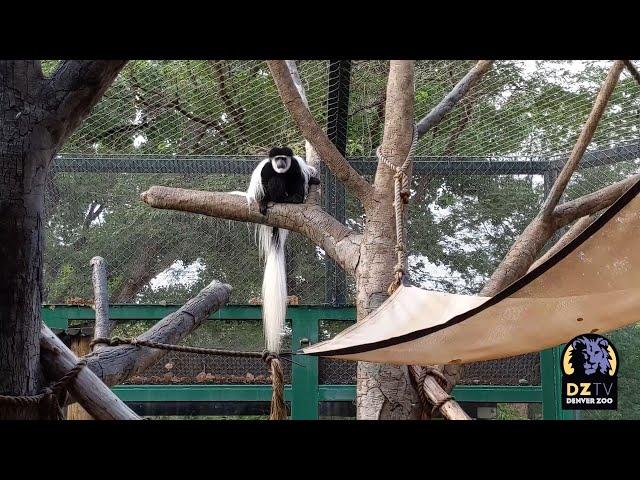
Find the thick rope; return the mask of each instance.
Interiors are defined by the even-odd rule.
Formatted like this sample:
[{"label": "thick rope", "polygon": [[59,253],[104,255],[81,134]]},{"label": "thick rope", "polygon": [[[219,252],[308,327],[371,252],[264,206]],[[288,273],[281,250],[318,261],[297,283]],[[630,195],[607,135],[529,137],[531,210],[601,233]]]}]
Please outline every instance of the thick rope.
[{"label": "thick rope", "polygon": [[450,382],[440,370],[431,366],[421,366],[411,365],[409,369],[410,378],[414,387],[418,394],[422,407],[422,420],[429,420],[432,416],[447,403],[456,399],[449,394],[441,400],[437,402],[431,402],[427,396],[425,391],[424,384],[427,376],[433,376],[441,387],[446,392],[450,386]]},{"label": "thick rope", "polygon": [[128,345],[188,353],[237,357],[260,358],[264,360],[271,372],[273,393],[272,395],[270,419],[275,420],[284,420],[288,418],[287,410],[284,399],[284,376],[280,359],[294,363],[291,359],[282,358],[281,355],[291,355],[291,352],[284,352],[277,354],[266,351],[260,352],[236,351],[168,344],[134,338],[123,338],[115,337],[111,338],[97,337],[90,342],[90,349],[98,344],[102,344],[110,346]]},{"label": "thick rope", "polygon": [[[247,351],[239,351],[207,348],[168,344],[134,338],[123,338],[115,337],[111,338],[97,337],[90,342],[90,348],[98,344],[104,344],[110,346],[129,345],[188,353],[236,357],[263,358],[263,352]],[[280,355],[287,355],[291,352],[284,352]]]},{"label": "thick rope", "polygon": [[271,371],[272,383],[272,396],[270,414],[270,420],[286,420],[288,416],[286,405],[284,399],[284,376],[281,363],[278,355],[270,352],[265,351],[263,354],[263,359]]},{"label": "thick rope", "polygon": [[380,146],[376,151],[376,155],[381,162],[395,172],[394,179],[394,200],[396,231],[396,245],[397,263],[394,269],[394,279],[387,290],[390,295],[400,286],[403,278],[407,271],[407,261],[405,235],[405,214],[410,194],[410,186],[407,171],[414,156],[418,140],[417,126],[414,123],[412,144],[405,160],[401,166],[397,166],[381,154]]},{"label": "thick rope", "polygon": [[34,395],[15,396],[7,395],[0,395],[0,404],[10,405],[16,407],[32,407],[39,406],[43,418],[63,420],[64,416],[62,411],[60,398],[68,389],[79,373],[86,365],[86,360],[79,360],[76,365],[67,372],[59,379],[44,389],[41,393]]},{"label": "thick rope", "polygon": [[[379,146],[376,152],[378,159],[389,168],[395,172],[394,179],[394,200],[396,231],[396,241],[397,263],[394,269],[394,279],[387,290],[390,295],[398,289],[407,270],[405,216],[410,193],[409,179],[407,172],[413,158],[417,144],[418,138],[417,126],[414,124],[412,143],[407,157],[401,166],[397,166],[381,154]],[[424,389],[424,382],[427,375],[434,376],[442,388],[446,391],[449,386],[448,380],[438,369],[428,366],[413,366],[409,370],[411,380],[417,392],[423,408],[423,418],[427,416],[427,408],[431,406],[431,416],[444,405],[454,399],[449,395],[439,402],[433,404],[429,400]]]}]

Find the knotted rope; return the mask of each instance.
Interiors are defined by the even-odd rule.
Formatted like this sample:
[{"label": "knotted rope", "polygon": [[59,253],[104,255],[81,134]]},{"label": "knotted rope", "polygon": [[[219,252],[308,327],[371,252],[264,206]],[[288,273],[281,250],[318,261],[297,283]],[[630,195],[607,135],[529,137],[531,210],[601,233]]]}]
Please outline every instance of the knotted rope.
[{"label": "knotted rope", "polygon": [[285,360],[294,363],[291,359],[284,358],[280,355],[291,355],[291,352],[283,352],[279,354],[267,351],[259,352],[225,350],[168,344],[134,338],[122,338],[116,337],[110,338],[100,337],[96,337],[89,344],[92,349],[95,345],[100,344],[111,346],[128,345],[188,353],[237,357],[260,358],[266,363],[271,373],[273,393],[272,395],[270,419],[275,420],[282,420],[287,419],[288,415],[284,399],[284,375],[281,360]]},{"label": "knotted rope", "polygon": [[64,420],[61,404],[63,403],[61,397],[68,389],[79,373],[86,365],[86,360],[79,360],[76,365],[67,372],[59,379],[44,389],[41,393],[34,395],[13,396],[9,395],[0,395],[0,404],[10,405],[16,407],[30,407],[39,406],[41,418]]},{"label": "knotted rope", "polygon": [[[410,194],[410,188],[409,177],[407,173],[413,159],[418,139],[417,125],[414,123],[412,143],[406,158],[400,166],[395,165],[381,153],[380,147],[375,151],[379,161],[395,172],[394,177],[394,201],[396,232],[396,243],[397,263],[394,269],[394,278],[388,289],[390,295],[398,289],[408,269],[405,238],[406,238],[405,220],[406,210]],[[449,388],[449,381],[438,369],[428,366],[412,366],[409,371],[411,379],[416,389],[425,413],[428,406],[431,405],[431,416],[447,403],[455,399],[449,395],[435,402],[431,402],[427,397],[424,387],[424,383],[427,375],[433,376],[445,391]]]},{"label": "knotted rope", "polygon": [[396,231],[396,243],[397,263],[394,269],[394,279],[387,290],[390,295],[399,287],[407,270],[407,261],[405,239],[405,214],[410,194],[410,186],[407,171],[413,159],[418,139],[417,125],[414,122],[412,143],[410,149],[406,158],[400,166],[395,165],[381,153],[380,147],[377,148],[376,154],[381,163],[385,165],[395,172],[394,177],[394,200]]},{"label": "knotted rope", "polygon": [[[164,350],[198,354],[226,356],[234,357],[263,358],[263,352],[239,351],[218,349],[178,345],[162,343],[134,338],[122,338],[116,337],[110,338],[100,337],[96,337],[89,344],[91,349],[98,344],[103,344],[109,346],[129,345],[142,347],[146,347]],[[283,352],[282,355],[289,354],[289,352]]]},{"label": "knotted rope", "polygon": [[265,350],[262,355],[263,360],[264,360],[271,372],[272,380],[272,396],[270,414],[269,420],[286,420],[288,417],[286,406],[284,399],[284,376],[279,355]]},{"label": "knotted rope", "polygon": [[[433,402],[427,397],[424,386],[427,376],[433,376],[442,389],[446,392],[451,385],[449,381],[443,373],[438,369],[432,366],[417,366],[413,365],[409,367],[410,378],[421,402],[423,414],[421,419],[429,419],[448,402],[456,400],[454,397],[448,394],[438,401]],[[427,412],[430,406],[430,413]]]}]

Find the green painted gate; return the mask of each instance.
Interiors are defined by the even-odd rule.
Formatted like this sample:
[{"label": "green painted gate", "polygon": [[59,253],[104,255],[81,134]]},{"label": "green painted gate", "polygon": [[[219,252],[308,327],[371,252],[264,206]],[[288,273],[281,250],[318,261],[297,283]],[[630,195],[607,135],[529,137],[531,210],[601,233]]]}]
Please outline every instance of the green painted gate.
[{"label": "green painted gate", "polygon": [[[559,364],[560,347],[540,352],[541,386],[508,386],[462,385],[455,387],[453,394],[459,402],[515,403],[542,403],[543,419],[572,419],[574,414],[560,409],[560,390],[561,380]],[[113,387],[113,391],[125,402],[191,402],[224,401],[241,402],[270,401],[272,388],[268,385],[170,385],[122,385]],[[291,404],[291,419],[318,419],[319,401],[355,401],[355,385],[319,385],[318,357],[296,356],[291,368],[291,384],[285,387],[285,397]],[[348,307],[290,306],[287,313],[292,329],[292,349],[297,349],[305,342],[318,342],[320,320],[351,322],[355,321],[355,308]],[[146,320],[159,320],[178,309],[180,305],[127,305],[110,305],[110,317],[117,321]],[[45,305],[42,310],[44,322],[51,328],[67,329],[71,320],[94,320],[94,310],[87,306],[65,305]],[[226,307],[211,315],[211,320],[255,320],[261,317],[259,306],[246,306],[238,305]]]}]

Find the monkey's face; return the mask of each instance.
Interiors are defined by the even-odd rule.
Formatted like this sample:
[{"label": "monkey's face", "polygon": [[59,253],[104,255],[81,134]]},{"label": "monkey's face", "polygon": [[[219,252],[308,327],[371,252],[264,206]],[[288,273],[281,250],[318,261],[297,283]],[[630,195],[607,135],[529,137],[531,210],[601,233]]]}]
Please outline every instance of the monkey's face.
[{"label": "monkey's face", "polygon": [[291,164],[291,156],[282,155],[278,155],[271,158],[271,163],[274,170],[278,173],[284,173],[290,168]]}]

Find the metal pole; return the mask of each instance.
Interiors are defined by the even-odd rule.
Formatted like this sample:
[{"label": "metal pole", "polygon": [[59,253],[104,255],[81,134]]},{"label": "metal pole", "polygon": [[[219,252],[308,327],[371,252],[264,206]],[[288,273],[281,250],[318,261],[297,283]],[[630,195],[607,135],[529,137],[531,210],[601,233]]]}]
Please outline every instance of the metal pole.
[{"label": "metal pole", "polygon": [[[328,94],[327,103],[327,134],[329,138],[344,156],[346,152],[348,113],[350,82],[351,60],[330,60],[329,65]],[[323,169],[323,205],[326,211],[331,214],[339,221],[344,223],[346,219],[346,198],[344,186],[327,169]],[[327,259],[326,265],[325,298],[326,303],[337,306],[346,304],[346,273],[331,260]]]}]

